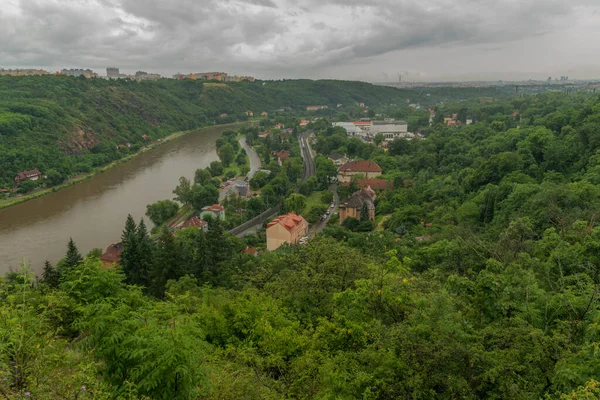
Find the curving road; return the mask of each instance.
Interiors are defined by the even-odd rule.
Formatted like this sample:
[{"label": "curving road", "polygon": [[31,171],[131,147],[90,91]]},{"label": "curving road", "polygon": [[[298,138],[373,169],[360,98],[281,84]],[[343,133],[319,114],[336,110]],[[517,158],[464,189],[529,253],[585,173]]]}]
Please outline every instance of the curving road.
[{"label": "curving road", "polygon": [[245,136],[243,136],[239,141],[240,145],[244,148],[249,157],[250,166],[250,170],[247,175],[245,179],[238,179],[232,183],[224,189],[220,191],[219,198],[219,202],[225,199],[236,185],[239,184],[250,181],[256,172],[260,170],[262,166],[261,161],[258,155],[254,149],[247,143]]}]

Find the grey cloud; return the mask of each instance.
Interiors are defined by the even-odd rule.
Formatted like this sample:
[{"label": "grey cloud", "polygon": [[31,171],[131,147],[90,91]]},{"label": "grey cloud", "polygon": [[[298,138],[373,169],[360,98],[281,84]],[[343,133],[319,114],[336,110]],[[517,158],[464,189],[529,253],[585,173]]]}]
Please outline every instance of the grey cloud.
[{"label": "grey cloud", "polygon": [[[507,47],[509,43],[569,28],[582,9],[591,16],[598,8],[594,0],[520,0],[431,0],[427,2],[411,0],[307,0],[112,0],[19,0],[17,14],[0,10],[0,54],[2,60],[13,66],[88,66],[98,68],[108,65],[118,65],[123,68],[153,70],[160,72],[191,71],[216,68],[239,73],[256,73],[265,76],[319,76],[321,71],[349,65],[365,68],[377,58],[394,52],[426,48],[477,46],[484,45],[491,49]],[[386,72],[373,73],[385,77]],[[373,71],[382,71],[375,65]]]}]

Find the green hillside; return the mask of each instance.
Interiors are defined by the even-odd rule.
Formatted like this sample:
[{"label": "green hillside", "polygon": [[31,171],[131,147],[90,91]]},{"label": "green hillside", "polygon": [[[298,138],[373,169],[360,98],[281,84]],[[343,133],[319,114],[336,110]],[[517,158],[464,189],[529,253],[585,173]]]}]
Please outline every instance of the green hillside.
[{"label": "green hillside", "polygon": [[[105,81],[52,76],[48,77],[0,77],[0,186],[9,185],[17,172],[36,168],[46,175],[49,170],[55,170],[63,177],[90,170],[120,158],[141,145],[143,135],[148,135],[148,141],[162,137],[170,133],[206,125],[208,121],[198,102],[203,89],[200,82],[163,81],[154,83],[140,83],[128,81]],[[117,145],[128,143],[134,146],[130,149],[117,150]]]},{"label": "green hillside", "polygon": [[[38,169],[44,174],[52,177],[51,183],[55,184],[80,173],[88,172],[137,150],[144,144],[143,135],[148,135],[148,142],[178,131],[188,130],[217,123],[226,123],[245,119],[244,111],[251,110],[257,115],[266,110],[271,116],[276,110],[287,109],[289,115],[304,116],[307,105],[327,105],[334,110],[339,103],[346,107],[356,107],[361,102],[372,108],[391,104],[406,105],[408,101],[427,105],[442,101],[459,100],[485,96],[505,97],[509,94],[504,89],[451,89],[403,90],[361,82],[326,80],[319,81],[301,80],[265,81],[234,83],[205,83],[189,80],[181,81],[166,79],[154,82],[138,82],[127,80],[112,81],[56,76],[38,76],[34,77],[0,77],[0,187],[10,187],[17,172],[30,169]],[[230,114],[224,118],[220,117],[223,113]]]}]

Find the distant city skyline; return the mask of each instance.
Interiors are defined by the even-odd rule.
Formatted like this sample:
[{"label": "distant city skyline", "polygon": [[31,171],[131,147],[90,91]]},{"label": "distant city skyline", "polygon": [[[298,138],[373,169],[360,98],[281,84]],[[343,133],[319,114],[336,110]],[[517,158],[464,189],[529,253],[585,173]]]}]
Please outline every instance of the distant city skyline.
[{"label": "distant city skyline", "polygon": [[576,79],[600,79],[600,4],[594,0],[452,0],[434,0],[418,3],[411,0],[374,0],[367,2],[352,0],[205,0],[201,2],[145,0],[4,0],[0,15],[0,68],[42,68],[52,70],[76,68],[91,69],[105,76],[107,66],[118,66],[122,73],[133,74],[139,70],[171,76],[179,72],[226,71],[233,75],[251,75],[261,79],[302,78],[318,79],[323,78],[359,80],[374,82],[396,82],[399,74],[408,82],[452,81],[537,80],[566,75]]}]

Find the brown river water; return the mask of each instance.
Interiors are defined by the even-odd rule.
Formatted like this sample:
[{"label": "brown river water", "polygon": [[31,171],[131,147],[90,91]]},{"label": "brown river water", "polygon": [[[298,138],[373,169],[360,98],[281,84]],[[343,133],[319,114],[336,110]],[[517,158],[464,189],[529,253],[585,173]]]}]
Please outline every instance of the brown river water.
[{"label": "brown river water", "polygon": [[[88,180],[56,192],[0,211],[0,276],[11,270],[18,270],[22,262],[27,262],[33,271],[40,274],[45,260],[54,263],[64,256],[68,240],[71,236],[84,256],[92,248],[105,248],[112,243],[118,242],[125,223],[126,215],[131,214],[138,222],[144,215],[147,204],[164,199],[171,199],[180,175],[192,179],[195,169],[206,167],[217,158],[215,142],[222,131],[232,127],[220,126],[203,129],[180,137],[157,147]],[[149,229],[153,225],[146,219]]]}]

